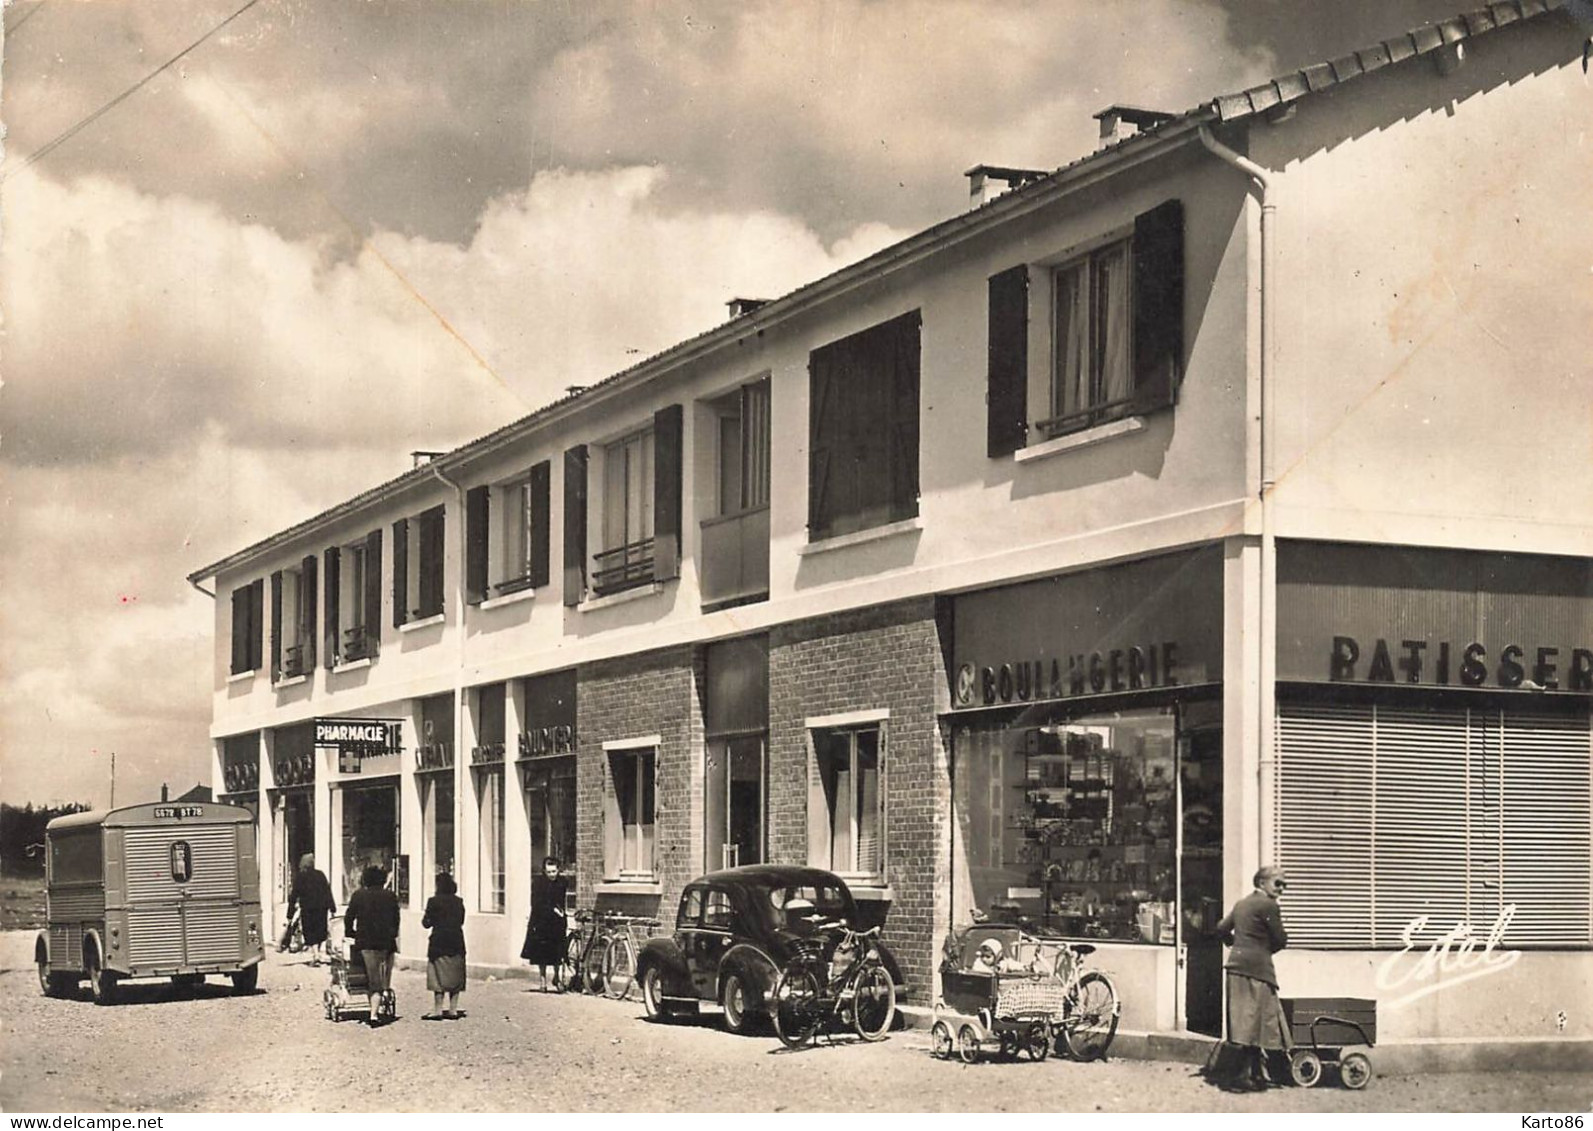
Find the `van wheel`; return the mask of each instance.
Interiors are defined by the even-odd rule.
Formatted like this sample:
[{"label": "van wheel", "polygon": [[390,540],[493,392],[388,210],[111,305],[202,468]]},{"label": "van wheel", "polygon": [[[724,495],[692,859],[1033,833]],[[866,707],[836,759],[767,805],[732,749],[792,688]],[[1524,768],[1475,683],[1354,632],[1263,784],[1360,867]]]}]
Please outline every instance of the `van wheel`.
[{"label": "van wheel", "polygon": [[54,998],[66,997],[76,982],[76,978],[72,974],[49,970],[48,960],[41,952],[36,958],[40,991],[44,996]]},{"label": "van wheel", "polygon": [[258,983],[259,965],[256,964],[234,972],[230,976],[232,981],[235,994],[248,994],[254,992]]},{"label": "van wheel", "polygon": [[98,949],[91,946],[88,951],[85,965],[92,998],[95,1004],[103,1006],[114,1004],[116,994],[118,975],[114,972],[104,968]]}]

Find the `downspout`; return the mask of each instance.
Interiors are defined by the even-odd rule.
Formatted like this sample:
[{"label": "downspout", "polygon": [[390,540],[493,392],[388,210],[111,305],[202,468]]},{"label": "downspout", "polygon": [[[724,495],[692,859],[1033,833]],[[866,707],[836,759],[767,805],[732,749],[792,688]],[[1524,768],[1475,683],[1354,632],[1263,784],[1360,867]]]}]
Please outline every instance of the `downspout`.
[{"label": "downspout", "polygon": [[190,578],[189,581],[190,585],[202,594],[212,600],[216,600],[216,594],[206,590],[201,586],[197,580]]},{"label": "downspout", "polygon": [[1272,194],[1271,174],[1256,163],[1216,140],[1206,125],[1199,126],[1200,143],[1216,157],[1247,175],[1257,189],[1260,203],[1260,276],[1258,290],[1260,337],[1258,385],[1258,450],[1256,495],[1260,514],[1260,622],[1257,645],[1257,733],[1259,746],[1257,764],[1258,811],[1257,862],[1262,865],[1275,863],[1269,855],[1275,849],[1272,827],[1274,817],[1275,759],[1273,739],[1275,709],[1276,569],[1273,451],[1271,400],[1276,339],[1274,322],[1276,302],[1272,292],[1276,275],[1274,223],[1276,207]]},{"label": "downspout", "polygon": [[[464,587],[465,581],[466,534],[465,491],[461,484],[449,478],[432,463],[427,465],[436,479],[453,490],[457,504],[456,510],[461,536],[458,543],[460,555],[459,566],[456,570],[456,605],[458,620],[456,625],[457,657],[455,668],[453,695],[454,707],[453,744],[456,772],[453,794],[454,809],[453,818],[455,831],[463,828],[465,788],[469,783],[460,781],[458,776],[466,764],[463,746],[465,705],[464,696],[464,669],[466,657],[465,611],[466,607]],[[455,850],[456,860],[460,855],[460,847],[456,841]],[[476,886],[479,892],[479,876]]]}]

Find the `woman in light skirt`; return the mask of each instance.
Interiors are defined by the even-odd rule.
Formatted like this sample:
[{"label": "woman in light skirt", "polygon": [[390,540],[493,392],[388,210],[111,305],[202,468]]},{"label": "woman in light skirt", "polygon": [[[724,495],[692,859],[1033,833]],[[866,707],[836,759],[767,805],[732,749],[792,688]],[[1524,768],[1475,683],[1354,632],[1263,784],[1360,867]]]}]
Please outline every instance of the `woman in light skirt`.
[{"label": "woman in light skirt", "polygon": [[458,1000],[466,985],[466,951],[464,935],[465,907],[458,895],[456,883],[448,873],[439,873],[436,878],[436,894],[428,900],[421,925],[431,930],[428,947],[427,986],[434,998],[434,1011],[424,1016],[424,1020],[451,1020],[464,1015],[458,1007]]}]

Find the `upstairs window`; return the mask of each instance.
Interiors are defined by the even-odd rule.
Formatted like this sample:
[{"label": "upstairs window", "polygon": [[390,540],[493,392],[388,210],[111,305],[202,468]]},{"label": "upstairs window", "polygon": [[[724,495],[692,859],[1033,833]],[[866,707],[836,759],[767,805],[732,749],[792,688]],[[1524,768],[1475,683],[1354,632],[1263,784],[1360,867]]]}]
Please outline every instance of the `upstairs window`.
[{"label": "upstairs window", "polygon": [[238,675],[259,670],[263,660],[263,637],[264,583],[262,578],[233,590],[231,598],[231,674]]},{"label": "upstairs window", "polygon": [[810,427],[809,538],[823,539],[915,517],[918,512],[920,341],[921,315],[914,311],[813,351],[810,357]]},{"label": "upstairs window", "polygon": [[[1033,275],[1026,264],[1002,272],[989,279],[988,455],[1006,455],[1031,443],[1078,432],[1109,422],[1171,406],[1174,401],[1183,361],[1184,271],[1182,204],[1174,199],[1137,217],[1130,228],[1104,236],[1084,252]],[[1050,340],[1050,365],[1039,374],[1030,375],[1030,301],[1039,305]]]},{"label": "upstairs window", "polygon": [[382,593],[381,582],[382,530],[370,531],[364,539],[327,549],[323,557],[325,578],[325,664],[328,668],[376,657],[379,645]]},{"label": "upstairs window", "polygon": [[394,524],[394,571],[393,586],[395,626],[401,626],[413,620],[422,620],[442,614],[444,609],[444,536],[445,506],[438,506]]},{"label": "upstairs window", "polygon": [[551,464],[545,460],[504,483],[474,488],[467,494],[466,577],[468,599],[473,603],[549,584]]},{"label": "upstairs window", "polygon": [[595,586],[600,593],[621,590],[651,580],[654,548],[654,467],[655,453],[653,428],[648,427],[603,447],[603,493],[602,497],[603,547],[596,556]]},{"label": "upstairs window", "polygon": [[742,388],[713,404],[718,427],[717,448],[718,516],[731,516],[768,506],[770,491],[770,381],[766,378]]},{"label": "upstairs window", "polygon": [[275,572],[272,576],[271,652],[273,682],[301,678],[314,669],[315,658],[317,562],[315,556],[304,558],[299,567]]}]

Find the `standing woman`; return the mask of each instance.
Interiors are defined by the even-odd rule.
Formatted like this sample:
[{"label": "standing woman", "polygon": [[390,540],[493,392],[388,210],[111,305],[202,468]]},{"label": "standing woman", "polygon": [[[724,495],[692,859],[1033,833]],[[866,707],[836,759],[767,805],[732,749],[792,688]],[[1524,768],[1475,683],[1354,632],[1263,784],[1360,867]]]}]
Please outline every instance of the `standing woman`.
[{"label": "standing woman", "polygon": [[521,957],[540,968],[543,991],[549,990],[548,967],[554,969],[554,986],[561,993],[564,988],[560,976],[567,936],[566,907],[568,881],[559,874],[558,860],[550,856],[544,859],[542,873],[533,879],[531,911]]},{"label": "standing woman", "polygon": [[1226,964],[1228,1040],[1244,1054],[1233,1076],[1223,1087],[1237,1091],[1262,1091],[1269,1085],[1261,1064],[1266,1051],[1289,1050],[1293,1043],[1280,1005],[1273,955],[1288,945],[1278,901],[1287,885],[1283,869],[1269,866],[1259,869],[1253,878],[1254,890],[1236,903],[1231,913],[1219,922],[1217,931],[1231,948]]},{"label": "standing woman", "polygon": [[[455,1019],[463,1014],[458,1009],[458,999],[466,984],[466,951],[464,934],[465,910],[463,902],[457,895],[457,887],[453,878],[444,871],[436,876],[436,893],[426,904],[422,925],[431,930],[428,946],[427,988],[434,996],[434,1008],[431,1014],[424,1015],[423,1020]],[[445,994],[447,998],[447,1009],[443,1007]]]},{"label": "standing woman", "polygon": [[290,921],[297,906],[305,947],[312,953],[312,965],[320,965],[323,953],[328,948],[328,919],[336,906],[328,878],[315,867],[314,853],[305,853],[300,857],[299,868],[294,877],[288,899],[287,914]]},{"label": "standing woman", "polygon": [[346,909],[345,930],[353,936],[355,949],[360,953],[367,976],[367,990],[369,997],[370,1025],[381,1024],[380,1007],[382,997],[389,991],[392,959],[396,951],[400,920],[399,907],[395,894],[384,887],[385,873],[379,865],[369,865],[362,872],[361,886],[351,897]]}]

